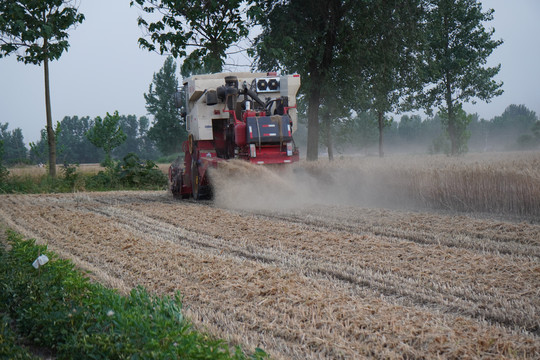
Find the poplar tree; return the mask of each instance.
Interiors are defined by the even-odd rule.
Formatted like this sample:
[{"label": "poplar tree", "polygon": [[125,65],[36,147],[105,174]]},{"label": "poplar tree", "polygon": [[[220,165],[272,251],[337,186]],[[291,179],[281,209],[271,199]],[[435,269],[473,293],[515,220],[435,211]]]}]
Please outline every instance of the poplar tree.
[{"label": "poplar tree", "polygon": [[49,152],[49,173],[50,177],[56,177],[56,150],[55,133],[53,128],[50,97],[49,74],[49,61],[56,60],[68,49],[68,30],[84,20],[84,15],[79,13],[76,1],[62,0],[12,0],[8,1],[0,1],[0,57],[16,54],[17,60],[29,64],[44,65],[44,71],[46,116],[46,124]]},{"label": "poplar tree", "polygon": [[187,133],[184,120],[175,106],[174,95],[178,88],[178,80],[176,76],[176,65],[173,58],[169,56],[165,61],[163,66],[158,72],[153,74],[153,80],[149,87],[149,92],[143,95],[146,101],[146,108],[149,113],[154,116],[154,122],[148,133],[149,138],[155,142],[157,147],[164,155],[168,155],[180,152],[182,143],[187,137]]},{"label": "poplar tree", "polygon": [[425,90],[417,97],[422,105],[427,108],[435,106],[447,115],[445,125],[451,145],[450,153],[457,156],[467,145],[462,143],[468,138],[463,133],[470,121],[469,117],[459,116],[462,104],[471,100],[474,104],[477,99],[489,102],[491,98],[502,94],[502,82],[497,82],[493,79],[498,73],[500,69],[500,64],[494,67],[486,67],[487,58],[498,46],[502,44],[502,40],[493,40],[494,29],[486,29],[484,25],[493,19],[494,9],[482,11],[482,4],[476,0],[428,0],[426,5],[425,36],[425,48],[423,52],[423,61],[425,65],[421,74],[426,85]]}]

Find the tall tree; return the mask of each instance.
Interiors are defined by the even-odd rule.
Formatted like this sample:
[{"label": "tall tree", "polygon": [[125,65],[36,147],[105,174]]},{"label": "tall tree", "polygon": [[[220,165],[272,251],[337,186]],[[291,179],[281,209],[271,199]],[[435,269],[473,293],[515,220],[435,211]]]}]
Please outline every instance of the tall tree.
[{"label": "tall tree", "polygon": [[223,0],[219,1],[197,0],[131,0],[130,5],[136,4],[144,11],[152,15],[158,13],[162,18],[151,23],[139,16],[138,24],[149,32],[150,41],[143,37],[139,39],[139,45],[151,51],[158,51],[162,54],[170,54],[175,57],[186,57],[181,69],[184,77],[191,73],[214,72],[221,72],[226,56],[226,52],[231,45],[248,35],[248,29],[246,20],[242,15],[241,6],[245,0]]},{"label": "tall tree", "polygon": [[451,142],[451,154],[458,154],[460,150],[460,139],[464,139],[460,132],[465,128],[459,124],[458,113],[461,104],[470,100],[474,103],[478,99],[489,102],[492,97],[502,94],[502,83],[492,79],[500,71],[500,65],[493,67],[485,67],[487,59],[494,49],[501,44],[503,40],[493,40],[494,29],[488,30],[483,25],[493,19],[493,9],[483,12],[481,3],[476,0],[426,0],[425,42],[423,75],[426,85],[425,90],[418,98],[423,106],[429,108],[436,106],[447,114],[446,130]]},{"label": "tall tree", "polygon": [[84,15],[78,12],[76,1],[64,0],[12,0],[8,1],[0,1],[0,57],[9,55],[17,52],[17,60],[29,64],[44,64],[45,97],[47,126],[47,132],[49,148],[49,173],[51,177],[56,177],[56,151],[55,136],[52,123],[49,80],[49,61],[58,59],[69,47],[68,38],[68,30],[84,20]]},{"label": "tall tree", "polygon": [[358,58],[365,57],[364,80],[368,85],[368,89],[372,102],[370,108],[377,113],[377,121],[379,132],[379,156],[383,157],[383,130],[389,123],[386,114],[401,109],[400,102],[405,94],[420,88],[421,84],[417,77],[418,56],[420,45],[421,17],[423,13],[421,0],[371,0],[367,6],[370,15],[369,30],[365,37],[357,37],[361,44],[358,48]]},{"label": "tall tree", "polygon": [[[255,39],[258,67],[263,70],[284,70],[301,74],[302,78],[302,91],[307,97],[308,137],[307,160],[317,160],[319,144],[319,107],[333,70],[337,70],[337,57],[342,56],[347,56],[347,48],[354,37],[352,32],[351,23],[362,17],[360,13],[363,1],[345,0],[319,0],[313,1],[301,0],[275,1],[259,0],[251,10],[251,14],[262,27],[262,33]],[[332,74],[344,80],[351,67],[339,67],[346,70]]]},{"label": "tall tree", "polygon": [[176,70],[176,65],[172,57],[167,57],[163,66],[158,73],[154,73],[153,80],[149,87],[149,93],[144,95],[147,111],[154,116],[154,123],[148,134],[149,138],[155,141],[156,145],[161,152],[166,155],[180,152],[182,143],[187,137],[187,132],[185,128],[185,121],[176,108],[174,101],[174,94],[177,90],[178,86],[178,80],[175,74]]},{"label": "tall tree", "polygon": [[120,117],[117,110],[113,115],[107,114],[103,119],[99,116],[95,119],[93,127],[88,131],[86,135],[90,142],[99,148],[101,148],[105,151],[106,157],[104,162],[105,166],[110,166],[112,162],[111,154],[112,150],[119,146],[126,140],[126,136],[120,126]]}]

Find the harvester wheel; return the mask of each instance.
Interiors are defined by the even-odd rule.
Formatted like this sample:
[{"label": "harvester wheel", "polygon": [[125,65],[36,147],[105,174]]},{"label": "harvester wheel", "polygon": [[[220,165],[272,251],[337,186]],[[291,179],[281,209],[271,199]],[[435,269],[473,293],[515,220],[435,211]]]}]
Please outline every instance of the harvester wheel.
[{"label": "harvester wheel", "polygon": [[194,200],[199,200],[200,198],[200,178],[198,169],[198,165],[196,161],[193,161],[192,164],[191,173],[191,177],[192,195]]}]

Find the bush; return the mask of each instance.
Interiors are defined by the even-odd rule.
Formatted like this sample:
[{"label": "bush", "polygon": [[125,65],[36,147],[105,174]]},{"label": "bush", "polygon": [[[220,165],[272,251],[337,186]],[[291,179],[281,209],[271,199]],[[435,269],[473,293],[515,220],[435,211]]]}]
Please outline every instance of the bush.
[{"label": "bush", "polygon": [[[114,291],[92,283],[75,270],[71,261],[59,259],[44,246],[38,245],[32,240],[24,240],[15,232],[8,232],[8,238],[11,248],[8,252],[4,246],[0,246],[0,314],[7,314],[16,324],[15,329],[18,335],[33,344],[55,350],[57,359],[85,358],[106,359],[135,358],[147,359],[247,359],[239,347],[231,350],[225,342],[194,331],[190,322],[182,316],[181,295],[177,293],[172,297],[160,297],[150,294],[142,287],[135,288],[128,297],[121,296]],[[30,265],[41,254],[46,254],[51,261],[36,270]],[[250,357],[259,360],[268,357],[261,349]]]},{"label": "bush", "polygon": [[138,156],[133,153],[129,153],[123,158],[123,162],[121,165],[121,169],[119,173],[119,178],[121,182],[128,186],[165,186],[167,183],[167,177],[161,171],[153,161],[149,160],[142,162]]}]

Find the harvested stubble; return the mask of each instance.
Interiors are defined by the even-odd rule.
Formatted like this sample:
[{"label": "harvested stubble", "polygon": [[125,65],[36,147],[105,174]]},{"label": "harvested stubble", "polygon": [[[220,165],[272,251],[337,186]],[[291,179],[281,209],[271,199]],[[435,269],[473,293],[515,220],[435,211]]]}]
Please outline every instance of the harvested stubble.
[{"label": "harvested stubble", "polygon": [[383,358],[538,358],[540,354],[539,312],[540,308],[540,225],[468,218],[464,216],[441,215],[340,206],[328,206],[258,214],[239,212],[186,202],[173,202],[166,193],[120,193],[43,196],[2,196],[0,204],[0,216],[7,225],[50,246],[54,250],[76,261],[81,267],[93,270],[97,279],[125,291],[139,283],[160,294],[182,291],[190,317],[216,335],[252,347],[259,346],[270,352],[274,358],[357,358],[361,356]]}]

